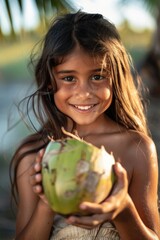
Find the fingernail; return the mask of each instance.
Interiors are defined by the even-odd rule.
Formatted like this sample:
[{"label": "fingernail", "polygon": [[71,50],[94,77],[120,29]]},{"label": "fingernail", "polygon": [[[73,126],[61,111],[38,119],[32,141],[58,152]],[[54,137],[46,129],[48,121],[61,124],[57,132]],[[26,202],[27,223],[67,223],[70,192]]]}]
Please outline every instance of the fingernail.
[{"label": "fingernail", "polygon": [[122,172],[122,165],[118,162],[117,161],[117,166],[120,172],[121,170]]},{"label": "fingernail", "polygon": [[39,163],[36,163],[34,167],[35,167],[35,170],[38,170],[39,168]]},{"label": "fingernail", "polygon": [[80,209],[85,210],[86,209],[86,205],[82,204],[80,205]]},{"label": "fingernail", "polygon": [[42,149],[39,151],[39,155],[42,156],[44,152],[44,149]]},{"label": "fingernail", "polygon": [[67,220],[67,222],[71,224],[75,222],[75,218],[73,217],[69,217]]}]

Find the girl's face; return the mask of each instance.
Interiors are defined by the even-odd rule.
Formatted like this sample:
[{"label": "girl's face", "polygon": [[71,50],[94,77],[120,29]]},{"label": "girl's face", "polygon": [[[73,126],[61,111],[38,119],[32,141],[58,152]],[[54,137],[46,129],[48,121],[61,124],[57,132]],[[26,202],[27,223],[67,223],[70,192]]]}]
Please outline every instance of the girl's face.
[{"label": "girl's face", "polygon": [[83,49],[77,46],[71,53],[64,57],[62,63],[61,63],[52,69],[53,74],[57,85],[57,90],[54,96],[55,103],[58,109],[73,120],[76,124],[81,125],[86,125],[91,124],[96,121],[104,118],[104,113],[110,105],[112,100],[112,90],[111,81],[107,73],[107,69],[102,69],[102,64],[100,60],[97,60],[84,51]]}]

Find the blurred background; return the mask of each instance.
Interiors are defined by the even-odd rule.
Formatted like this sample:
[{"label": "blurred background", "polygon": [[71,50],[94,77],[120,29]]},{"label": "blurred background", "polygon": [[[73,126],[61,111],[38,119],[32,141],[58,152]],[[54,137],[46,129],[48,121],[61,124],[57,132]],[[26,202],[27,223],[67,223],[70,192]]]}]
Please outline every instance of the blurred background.
[{"label": "blurred background", "polygon": [[33,72],[28,66],[30,59],[30,55],[35,44],[42,39],[52,18],[58,14],[64,12],[73,12],[80,9],[87,12],[94,12],[101,13],[113,23],[115,24],[119,31],[123,42],[133,59],[133,62],[142,78],[144,85],[148,88],[148,92],[145,98],[148,104],[147,116],[152,136],[157,148],[158,156],[160,156],[160,0],[64,0],[0,0],[0,240],[4,240],[13,239],[15,227],[15,215],[11,208],[10,199],[9,165],[11,157],[19,143],[25,136],[31,132],[21,119],[17,106],[21,99],[29,94],[33,89]]}]

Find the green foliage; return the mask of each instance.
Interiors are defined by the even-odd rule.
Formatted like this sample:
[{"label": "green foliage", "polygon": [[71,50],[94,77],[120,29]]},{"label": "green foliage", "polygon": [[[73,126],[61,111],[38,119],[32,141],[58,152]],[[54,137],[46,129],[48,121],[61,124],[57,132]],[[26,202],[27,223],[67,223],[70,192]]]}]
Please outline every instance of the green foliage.
[{"label": "green foliage", "polygon": [[[39,14],[40,24],[45,23],[46,27],[48,25],[50,17],[57,14],[61,12],[61,13],[73,11],[75,10],[75,7],[72,0],[33,0],[37,9]],[[19,8],[20,12],[23,18],[24,10],[24,0],[13,0],[15,1],[4,0],[5,6],[9,21],[11,30],[10,32],[10,36],[15,37],[17,34],[13,23],[14,18],[16,18],[16,15],[12,13],[11,9],[16,2]],[[0,34],[3,38],[3,33],[1,30],[1,22],[0,24]],[[24,31],[23,27],[23,25],[21,30]]]},{"label": "green foliage", "polygon": [[160,12],[160,0],[140,0],[142,1],[136,0],[119,0],[119,3],[122,4],[129,4],[133,3],[136,4],[140,2],[142,2],[142,3],[146,9],[147,10],[152,14],[154,18],[156,18],[158,13],[159,10]]},{"label": "green foliage", "polygon": [[1,51],[0,58],[0,81],[3,82],[21,81],[26,80],[31,78],[31,72],[29,71],[28,64],[30,59],[30,55],[33,47],[36,41],[34,38],[25,37],[23,40],[17,39],[11,42],[1,44],[0,47],[0,53]]},{"label": "green foliage", "polygon": [[[30,80],[33,76],[31,71],[28,67],[29,60],[31,52],[34,46],[42,37],[42,33],[36,33],[39,29],[31,34],[27,32],[23,38],[17,38],[13,41],[9,41],[2,44],[0,44],[0,80],[9,82],[14,80],[17,81],[24,81],[28,78]],[[125,46],[129,51],[133,57],[135,62],[139,62],[139,60],[143,58],[146,51],[150,48],[152,40],[152,36],[153,32],[150,30],[146,30],[139,32],[134,31],[126,21],[119,27],[120,35]]]}]

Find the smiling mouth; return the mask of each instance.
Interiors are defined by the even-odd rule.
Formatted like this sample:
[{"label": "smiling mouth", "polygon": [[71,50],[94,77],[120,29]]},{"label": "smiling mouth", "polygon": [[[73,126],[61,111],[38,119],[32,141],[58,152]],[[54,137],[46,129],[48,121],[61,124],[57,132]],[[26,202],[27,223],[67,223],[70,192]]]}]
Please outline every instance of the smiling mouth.
[{"label": "smiling mouth", "polygon": [[81,111],[87,111],[93,108],[96,104],[91,104],[93,105],[84,105],[86,106],[78,105],[72,105],[72,106]]}]

